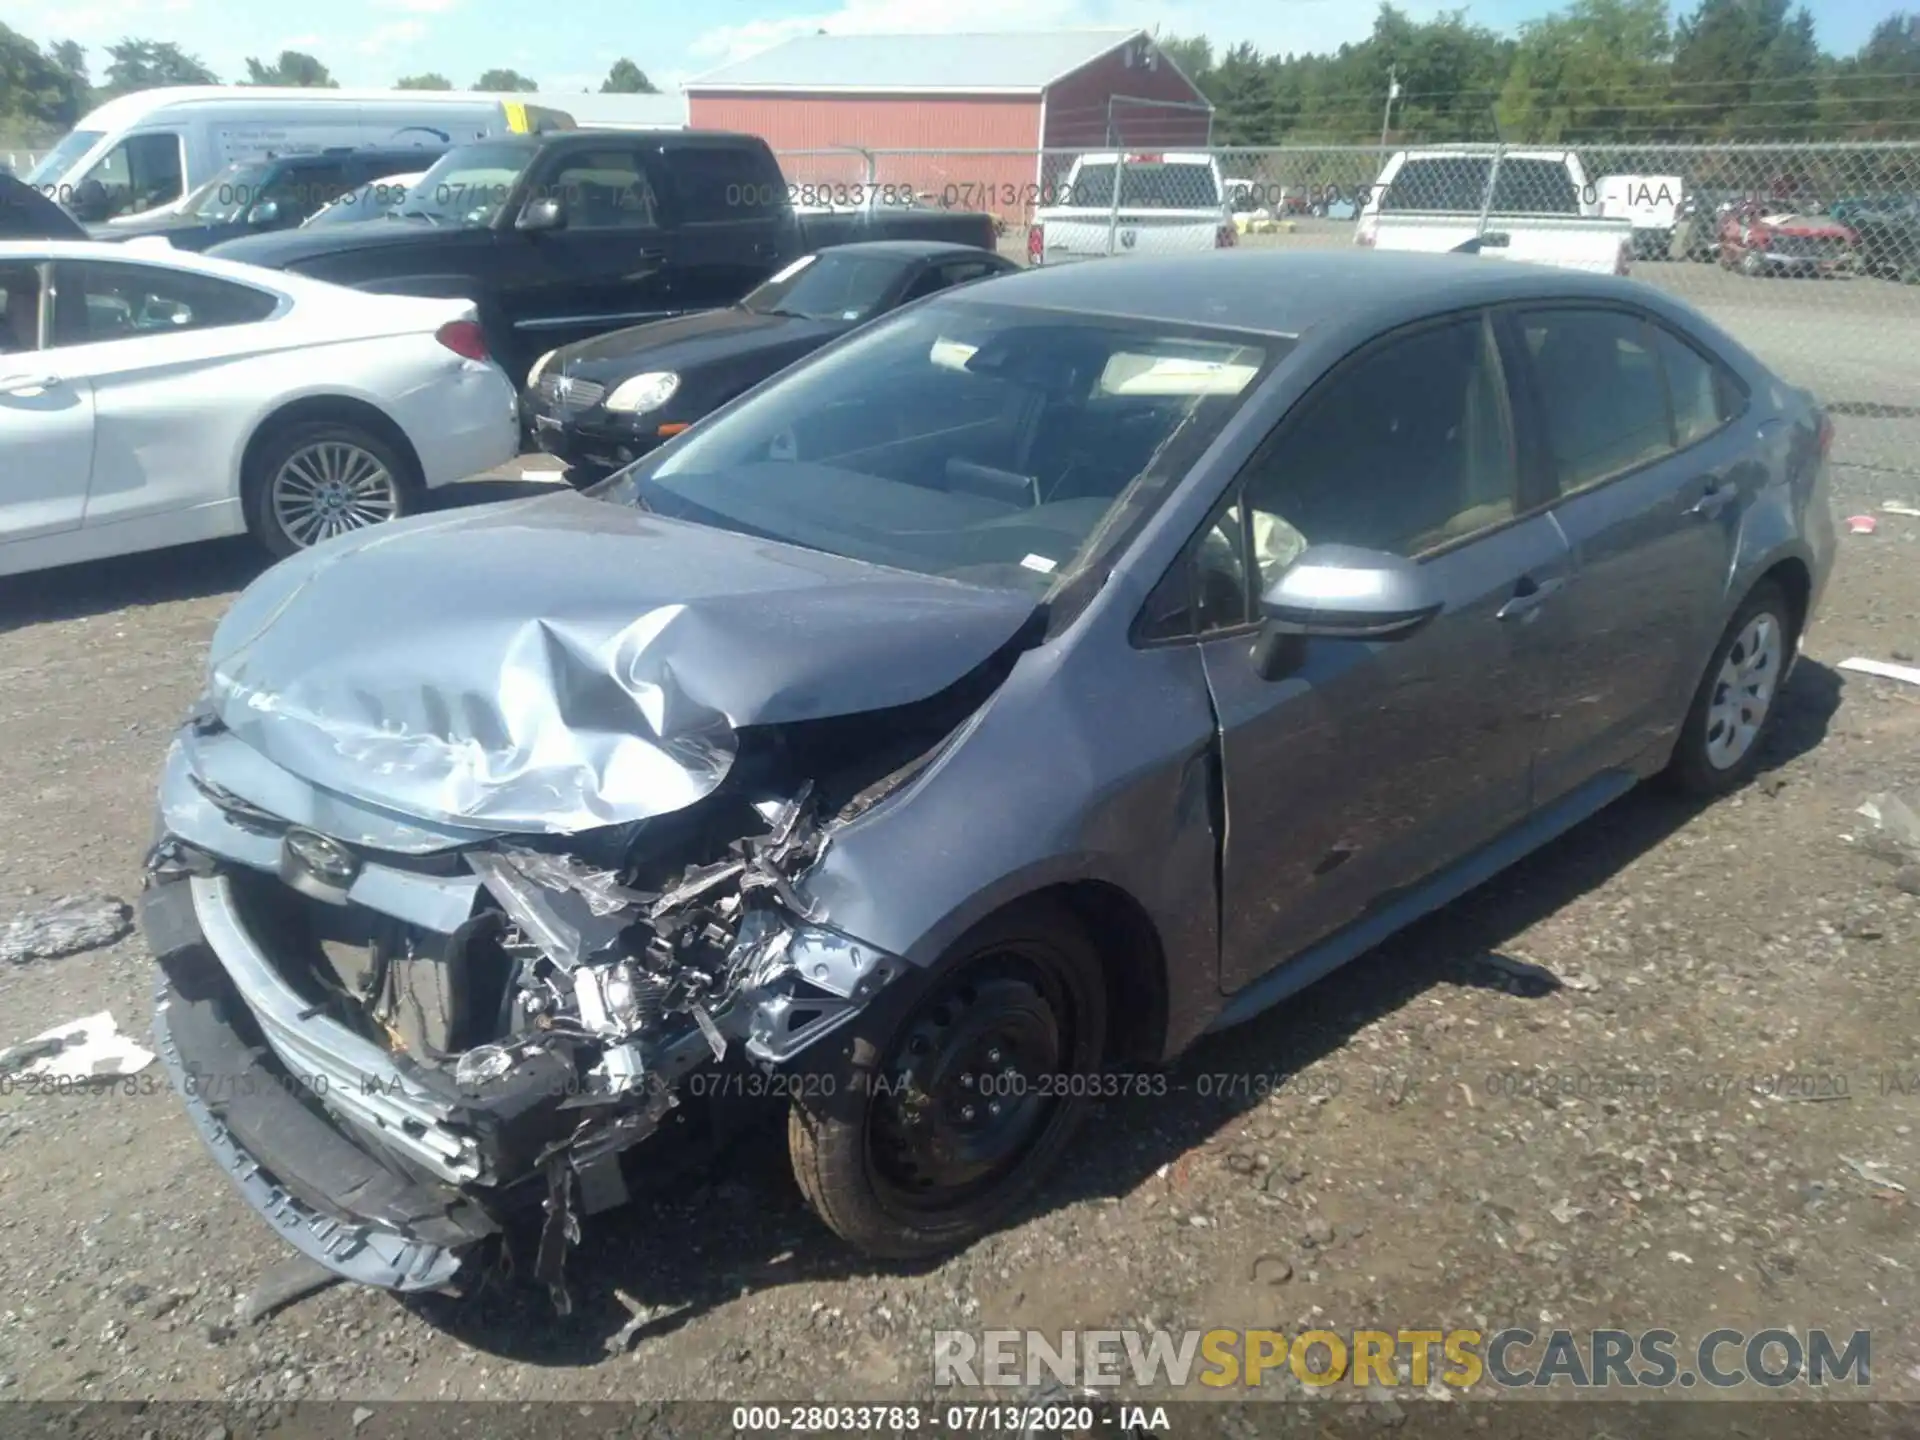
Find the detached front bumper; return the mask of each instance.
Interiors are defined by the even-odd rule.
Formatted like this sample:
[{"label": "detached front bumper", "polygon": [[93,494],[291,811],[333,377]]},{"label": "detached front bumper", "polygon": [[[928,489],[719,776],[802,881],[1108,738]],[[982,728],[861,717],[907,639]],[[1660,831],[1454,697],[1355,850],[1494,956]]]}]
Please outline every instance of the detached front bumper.
[{"label": "detached front bumper", "polygon": [[[705,1064],[781,1067],[852,1019],[906,963],[821,926],[790,887],[816,842],[803,797],[789,803],[739,861],[705,869],[647,907],[566,856],[521,851],[501,840],[465,843],[438,866],[368,846],[375,818],[272,768],[228,734],[197,735],[190,726],[170,748],[140,921],[161,973],[154,1024],[156,1042],[197,1130],[249,1204],[290,1244],[347,1279],[399,1291],[459,1289],[498,1247],[523,1256],[519,1242],[538,1226],[530,1270],[565,1306],[564,1257],[582,1216],[613,1208],[628,1199],[620,1156],[654,1138],[677,1105],[683,1078]],[[403,928],[405,963],[433,967],[440,994],[476,972],[458,937],[509,923],[550,945],[545,995],[571,991],[579,1006],[553,1026],[476,1037],[443,1048],[415,1043],[313,967],[319,913]],[[704,939],[688,956],[720,967],[715,976],[649,980],[611,939],[677,923]],[[359,859],[358,877],[329,904],[303,889],[293,839],[317,835],[280,815],[326,824]],[[436,837],[390,816],[381,837],[423,855]],[[638,1007],[632,996],[645,984],[655,1003]]]},{"label": "detached front bumper", "polygon": [[[188,879],[155,883],[142,895],[141,925],[159,967],[153,1030],[159,1054],[197,1132],[246,1201],[290,1245],[337,1274],[359,1283],[406,1292],[458,1289],[477,1253],[500,1231],[500,1220],[445,1183],[417,1174],[355,1139],[324,1109],[338,1082],[358,1089],[333,1067],[303,1072],[278,1053],[207,938]],[[366,1087],[378,1092],[382,1076],[367,1075]]]}]

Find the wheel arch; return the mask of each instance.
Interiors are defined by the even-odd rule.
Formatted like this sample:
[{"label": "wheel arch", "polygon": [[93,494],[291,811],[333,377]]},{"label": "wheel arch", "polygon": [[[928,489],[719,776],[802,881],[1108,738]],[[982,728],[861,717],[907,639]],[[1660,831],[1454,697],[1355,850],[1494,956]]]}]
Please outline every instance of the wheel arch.
[{"label": "wheel arch", "polygon": [[393,447],[409,473],[404,478],[416,489],[424,487],[424,473],[420,456],[405,430],[380,408],[367,400],[340,394],[319,394],[300,397],[283,403],[258,419],[242,450],[238,472],[240,485],[244,487],[262,451],[275,435],[294,424],[326,422],[360,425]]}]

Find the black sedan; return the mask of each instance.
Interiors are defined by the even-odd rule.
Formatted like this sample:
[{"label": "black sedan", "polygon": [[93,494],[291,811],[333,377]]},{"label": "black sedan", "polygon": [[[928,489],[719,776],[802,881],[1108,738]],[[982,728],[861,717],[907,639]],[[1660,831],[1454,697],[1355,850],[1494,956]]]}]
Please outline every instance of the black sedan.
[{"label": "black sedan", "polygon": [[848,244],[807,255],[781,270],[732,307],[649,322],[557,349],[540,358],[531,369],[522,405],[538,447],[567,463],[579,482],[596,478],[633,460],[776,372],[876,316],[960,284],[1019,269],[1014,262],[972,246],[930,241],[898,240]]}]

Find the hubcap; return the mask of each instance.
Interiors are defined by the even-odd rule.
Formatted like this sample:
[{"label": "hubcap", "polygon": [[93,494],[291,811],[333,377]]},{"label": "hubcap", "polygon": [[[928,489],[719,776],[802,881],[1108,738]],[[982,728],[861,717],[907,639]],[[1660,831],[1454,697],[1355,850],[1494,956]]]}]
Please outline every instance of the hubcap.
[{"label": "hubcap", "polygon": [[870,1151],[875,1177],[900,1207],[943,1209],[992,1187],[1015,1168],[1044,1129],[1057,1104],[1064,1048],[1056,1012],[1033,981],[1016,966],[971,966],[921,1004],[889,1057],[872,1115]]},{"label": "hubcap", "polygon": [[1766,719],[1779,682],[1784,648],[1780,623],[1772,613],[1762,612],[1747,622],[1729,650],[1717,676],[1707,715],[1706,750],[1708,760],[1716,769],[1727,770],[1740,762],[1752,747]]},{"label": "hubcap", "polygon": [[393,519],[400,511],[399,490],[391,473],[375,455],[352,442],[328,441],[307,446],[287,458],[275,476],[270,491],[275,520],[285,535],[301,549],[345,533]]}]

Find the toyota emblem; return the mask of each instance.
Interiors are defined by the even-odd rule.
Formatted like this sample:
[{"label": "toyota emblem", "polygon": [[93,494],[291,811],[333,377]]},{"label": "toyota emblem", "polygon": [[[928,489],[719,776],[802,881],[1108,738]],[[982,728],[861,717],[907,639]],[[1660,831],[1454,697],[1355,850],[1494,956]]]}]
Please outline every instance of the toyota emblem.
[{"label": "toyota emblem", "polygon": [[1120,237],[1123,248],[1132,249],[1136,245],[1137,232],[1133,230],[1123,230]]},{"label": "toyota emblem", "polygon": [[556,379],[556,395],[563,401],[570,400],[573,392],[573,382],[570,376],[562,375]]}]

